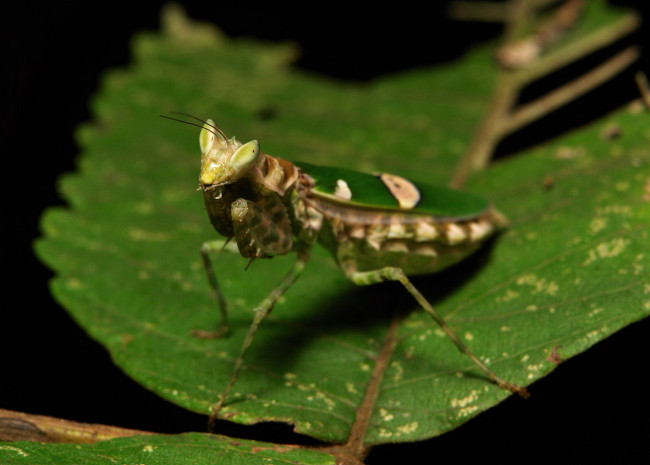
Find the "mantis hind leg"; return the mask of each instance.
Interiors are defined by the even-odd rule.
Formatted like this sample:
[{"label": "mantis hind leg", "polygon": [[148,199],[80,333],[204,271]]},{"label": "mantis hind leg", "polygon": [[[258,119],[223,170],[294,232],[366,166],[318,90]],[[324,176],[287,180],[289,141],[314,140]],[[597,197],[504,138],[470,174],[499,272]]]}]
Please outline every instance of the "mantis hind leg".
[{"label": "mantis hind leg", "polygon": [[497,375],[484,364],[455,333],[447,324],[443,318],[411,282],[401,268],[393,267],[386,267],[376,270],[361,272],[357,271],[350,273],[349,277],[356,285],[368,285],[385,281],[396,281],[401,283],[420,305],[430,317],[434,320],[458,348],[460,352],[469,357],[476,366],[496,384],[502,388],[518,394],[524,398],[530,396],[527,390],[513,383],[508,382]]}]

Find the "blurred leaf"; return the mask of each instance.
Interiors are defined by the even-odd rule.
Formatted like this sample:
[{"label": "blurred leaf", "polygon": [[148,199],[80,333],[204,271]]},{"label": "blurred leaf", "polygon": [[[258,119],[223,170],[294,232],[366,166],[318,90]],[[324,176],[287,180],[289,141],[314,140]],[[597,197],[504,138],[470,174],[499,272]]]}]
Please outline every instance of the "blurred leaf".
[{"label": "blurred leaf", "polygon": [[103,441],[93,444],[45,444],[30,442],[3,443],[0,447],[0,464],[37,464],[54,463],[62,465],[83,463],[87,465],[112,465],[116,463],[128,463],[150,465],[175,463],[190,464],[257,465],[267,465],[271,463],[286,463],[310,465],[327,465],[336,463],[333,456],[320,452],[302,448],[202,434],[185,434],[181,435],[165,435],[137,436]]},{"label": "blurred leaf", "polygon": [[[495,65],[489,49],[475,50],[459,62],[433,70],[420,70],[380,79],[368,85],[341,84],[290,71],[293,47],[227,40],[211,27],[188,23],[178,12],[170,12],[163,34],[143,34],[136,38],[134,66],[108,75],[93,105],[97,120],[78,132],[83,149],[78,173],[63,178],[61,188],[71,208],[48,210],[41,222],[45,237],[37,243],[37,254],[58,273],[52,284],[53,293],[88,333],[107,347],[117,364],[138,382],[176,404],[207,414],[225,385],[252,315],[251,310],[274,286],[291,264],[292,256],[257,262],[245,273],[246,260],[226,253],[216,258],[216,267],[232,311],[232,336],[222,340],[199,340],[190,335],[191,329],[215,329],[219,317],[197,251],[202,242],[215,238],[196,188],[199,160],[198,131],[156,117],[171,109],[214,118],[222,129],[244,141],[256,138],[268,154],[320,164],[393,172],[421,181],[445,184],[478,123],[492,88]],[[550,372],[558,362],[584,350],[616,330],[650,313],[648,270],[650,204],[647,200],[649,152],[648,114],[623,111],[605,121],[548,146],[496,163],[488,172],[472,180],[471,189],[487,196],[510,218],[513,226],[487,249],[447,271],[414,281],[471,347],[497,373],[512,382],[528,384]],[[294,423],[296,431],[329,442],[347,442],[382,349],[388,358],[367,430],[362,431],[365,445],[425,439],[448,431],[509,395],[487,381],[396,284],[357,289],[345,279],[326,252],[318,246],[306,272],[260,328],[224,414],[240,424],[272,420]],[[387,340],[387,327],[396,313],[402,318],[394,341]],[[615,124],[622,135],[608,140],[600,132]]]}]

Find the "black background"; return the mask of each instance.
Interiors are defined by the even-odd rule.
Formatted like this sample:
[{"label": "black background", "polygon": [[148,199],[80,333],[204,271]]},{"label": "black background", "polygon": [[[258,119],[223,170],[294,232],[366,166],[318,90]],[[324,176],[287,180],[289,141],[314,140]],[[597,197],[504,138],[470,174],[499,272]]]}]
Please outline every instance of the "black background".
[{"label": "black background", "polygon": [[[50,296],[47,284],[52,275],[32,254],[32,242],[38,235],[38,217],[47,206],[64,204],[55,191],[57,175],[73,170],[78,149],[72,136],[76,125],[91,118],[87,101],[98,89],[99,78],[104,70],[129,65],[129,38],[135,31],[158,29],[159,4],[147,5],[72,1],[40,6],[13,4],[0,15],[2,42],[2,134],[3,292],[0,337],[0,407],[82,421],[171,433],[205,430],[205,418],[172,406],[140,387],[114,366],[105,350],[86,336]],[[442,437],[421,443],[376,447],[367,461],[371,463],[402,462],[423,455],[427,461],[494,459],[502,462],[565,459],[574,455],[582,460],[622,458],[626,453],[638,453],[647,458],[648,420],[649,416],[650,323],[646,321],[628,327],[584,354],[560,365],[554,373],[531,386],[532,397],[525,401],[513,398]],[[189,17],[214,22],[230,36],[299,42],[303,53],[296,67],[339,79],[366,81],[383,74],[455,59],[469,46],[499,34],[498,26],[452,22],[444,18],[445,2],[434,2],[434,11],[426,14],[404,2],[381,8],[331,4],[296,7],[208,2],[185,2]],[[635,90],[630,83],[634,69],[648,68],[646,59],[602,88],[505,142],[499,149],[500,156],[580,124],[633,98]],[[242,427],[219,423],[219,432],[235,436],[287,442],[309,442],[284,425]],[[644,29],[632,41],[644,43]],[[544,91],[544,83],[530,92]],[[554,77],[545,83],[552,87]]]}]

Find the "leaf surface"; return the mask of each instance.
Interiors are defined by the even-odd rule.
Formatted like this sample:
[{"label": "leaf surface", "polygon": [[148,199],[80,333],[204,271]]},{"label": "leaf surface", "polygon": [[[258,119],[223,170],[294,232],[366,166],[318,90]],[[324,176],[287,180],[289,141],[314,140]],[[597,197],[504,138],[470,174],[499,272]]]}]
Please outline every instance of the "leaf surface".
[{"label": "leaf surface", "polygon": [[[214,330],[219,319],[197,250],[202,242],[216,238],[196,189],[200,156],[197,131],[156,117],[168,110],[181,110],[215,120],[226,133],[243,141],[259,139],[264,152],[285,158],[370,171],[394,172],[417,181],[445,184],[486,108],[496,70],[490,49],[474,50],[460,62],[436,69],[415,71],[361,85],[335,83],[289,70],[295,52],[291,46],[227,40],[209,26],[191,24],[177,14],[168,14],[163,34],[142,34],[134,41],[134,66],[107,74],[102,90],[93,103],[96,120],[78,131],[83,150],[77,173],[64,177],[60,186],[71,208],[48,210],[43,219],[44,238],[37,243],[37,253],[58,273],[51,286],[55,295],[91,336],[105,345],[118,365],[138,382],[176,404],[207,414],[226,384],[256,304],[267,295],[292,263],[292,255],[258,262],[245,272],[246,260],[224,252],[214,262],[230,304],[232,336],[219,340],[201,340],[190,336],[193,329]],[[482,251],[454,268],[413,281],[477,354],[500,376],[525,386],[553,370],[557,362],[581,352],[618,329],[650,313],[648,168],[650,157],[647,113],[623,111],[600,123],[541,148],[503,160],[472,180],[468,188],[491,199],[512,221],[509,229]],[[348,282],[324,250],[317,247],[304,274],[261,326],[223,414],[235,422],[282,421],[294,424],[297,431],[327,442],[346,442],[356,427],[367,445],[425,439],[452,429],[509,395],[487,381],[411,300],[407,293],[395,283],[358,289]],[[622,130],[619,138],[605,139],[601,132],[613,124]],[[365,397],[375,385],[377,398]]]},{"label": "leaf surface", "polygon": [[219,463],[225,465],[257,465],[280,464],[331,465],[335,463],[334,457],[328,454],[303,448],[251,441],[211,435],[195,434],[136,436],[103,441],[93,444],[43,444],[31,442],[0,443],[0,462],[4,464],[46,464],[69,465],[83,463],[87,465],[112,465],[116,463],[152,465],[177,463],[198,465]]}]

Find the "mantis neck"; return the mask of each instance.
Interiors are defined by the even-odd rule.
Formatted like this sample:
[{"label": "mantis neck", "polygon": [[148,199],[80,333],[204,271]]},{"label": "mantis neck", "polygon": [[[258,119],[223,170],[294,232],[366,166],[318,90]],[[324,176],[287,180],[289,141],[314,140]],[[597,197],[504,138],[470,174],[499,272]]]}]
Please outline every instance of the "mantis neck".
[{"label": "mantis neck", "polygon": [[253,178],[254,182],[261,184],[283,197],[288,189],[295,187],[296,182],[300,176],[300,170],[293,164],[286,160],[262,153],[256,165],[253,169],[250,176]]}]

